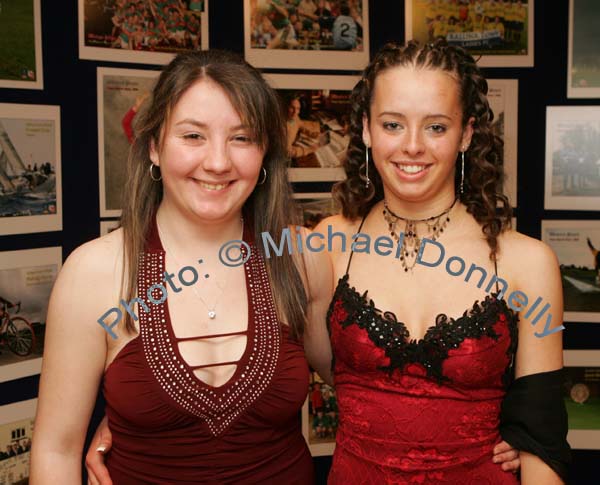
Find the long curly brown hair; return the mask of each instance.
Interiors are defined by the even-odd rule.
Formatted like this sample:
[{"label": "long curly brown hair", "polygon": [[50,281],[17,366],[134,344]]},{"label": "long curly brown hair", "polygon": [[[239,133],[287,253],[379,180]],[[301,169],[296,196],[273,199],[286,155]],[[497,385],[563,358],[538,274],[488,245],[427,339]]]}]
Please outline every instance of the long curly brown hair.
[{"label": "long curly brown hair", "polygon": [[431,44],[422,45],[413,40],[404,45],[389,43],[384,46],[365,69],[361,79],[352,91],[351,102],[352,106],[350,130],[350,142],[345,168],[347,179],[335,185],[333,191],[335,197],[340,203],[344,217],[351,219],[365,216],[375,204],[384,197],[382,180],[373,163],[369,167],[370,183],[367,188],[365,175],[366,167],[365,147],[362,136],[364,114],[368,117],[376,80],[381,73],[391,68],[401,66],[431,69],[438,69],[452,73],[459,85],[463,128],[473,118],[473,133],[470,146],[465,155],[465,176],[463,193],[459,195],[460,171],[456,169],[455,190],[460,200],[481,226],[490,249],[490,260],[496,260],[498,234],[511,226],[512,210],[508,200],[501,190],[504,178],[503,165],[503,141],[493,133],[491,126],[493,115],[487,99],[488,85],[472,56],[462,48],[450,45],[442,38]]}]

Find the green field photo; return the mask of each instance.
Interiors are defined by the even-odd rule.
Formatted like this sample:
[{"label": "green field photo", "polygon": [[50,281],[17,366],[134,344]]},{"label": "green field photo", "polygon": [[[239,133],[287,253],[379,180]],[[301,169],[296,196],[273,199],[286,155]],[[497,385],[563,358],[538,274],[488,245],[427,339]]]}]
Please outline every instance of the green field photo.
[{"label": "green field photo", "polygon": [[0,79],[7,80],[23,80],[36,81],[34,10],[33,0],[0,0]]}]

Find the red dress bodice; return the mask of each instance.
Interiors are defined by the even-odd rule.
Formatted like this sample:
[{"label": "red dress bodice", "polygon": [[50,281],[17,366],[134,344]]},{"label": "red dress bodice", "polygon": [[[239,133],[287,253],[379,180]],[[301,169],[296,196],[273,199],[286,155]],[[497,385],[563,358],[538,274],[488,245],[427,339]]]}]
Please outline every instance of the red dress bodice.
[{"label": "red dress bodice", "polygon": [[[302,344],[289,338],[287,327],[278,322],[264,261],[247,233],[244,238],[250,245],[253,256],[244,264],[249,311],[246,349],[232,378],[223,386],[213,387],[198,379],[180,354],[169,316],[168,300],[156,306],[146,299],[146,292],[154,283],[160,283],[165,269],[165,254],[155,227],[151,229],[148,246],[140,262],[138,291],[151,311],[139,313],[140,334],[123,348],[106,370],[103,385],[109,426],[113,436],[113,446],[105,461],[114,483],[119,485],[160,484],[226,484],[283,483],[309,485],[313,483],[313,464],[300,428],[299,413],[308,391],[309,373]],[[154,300],[161,299],[158,289]]]},{"label": "red dress bodice", "polygon": [[492,462],[492,449],[501,440],[498,429],[501,402],[511,377],[512,365],[517,343],[517,318],[504,301],[491,295],[455,320],[440,315],[421,341],[411,340],[405,325],[390,312],[382,313],[367,296],[350,287],[347,274],[339,282],[328,312],[328,318],[335,361],[334,374],[339,410],[339,425],[329,484],[446,484],[477,485],[518,483],[516,476]]}]

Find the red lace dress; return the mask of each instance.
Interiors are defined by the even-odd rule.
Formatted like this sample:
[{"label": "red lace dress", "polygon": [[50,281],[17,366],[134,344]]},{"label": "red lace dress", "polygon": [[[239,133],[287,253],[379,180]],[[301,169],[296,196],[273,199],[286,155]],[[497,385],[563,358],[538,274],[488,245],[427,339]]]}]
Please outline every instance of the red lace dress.
[{"label": "red lace dress", "polygon": [[[287,327],[280,325],[276,315],[264,261],[247,233],[243,236],[252,249],[252,255],[245,265],[248,311],[247,347],[232,378],[220,387],[210,386],[196,377],[191,366],[186,363],[179,351],[176,338],[169,317],[168,300],[156,306],[145,298],[147,290],[155,283],[160,283],[165,269],[165,255],[155,225],[151,230],[146,252],[141,259],[138,291],[150,309],[149,313],[139,310],[140,334],[123,348],[105,372],[103,387],[109,424],[113,437],[113,446],[105,462],[115,485],[165,484],[313,484],[313,463],[300,429],[299,412],[308,392],[309,372],[302,345],[288,338]],[[158,289],[153,298],[159,302],[161,295]]]},{"label": "red lace dress", "polygon": [[329,485],[348,484],[441,484],[482,485],[519,483],[517,477],[492,462],[492,449],[501,440],[498,429],[500,408],[511,373],[517,341],[517,318],[503,300],[490,296],[454,321],[441,314],[421,341],[411,340],[405,325],[397,320],[393,313],[378,310],[372,301],[349,286],[347,273],[339,282],[328,313],[328,319],[335,359],[335,384],[340,414],[333,463],[329,478]]}]

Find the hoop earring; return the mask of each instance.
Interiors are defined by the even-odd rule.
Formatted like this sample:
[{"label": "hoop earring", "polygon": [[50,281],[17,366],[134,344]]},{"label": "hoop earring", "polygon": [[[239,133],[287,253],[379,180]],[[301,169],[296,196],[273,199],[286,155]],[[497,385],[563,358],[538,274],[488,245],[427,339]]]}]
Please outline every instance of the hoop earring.
[{"label": "hoop earring", "polygon": [[[155,178],[153,174],[153,168],[156,166],[151,162],[149,169],[150,177],[153,181],[157,182],[161,180],[162,178],[162,176],[159,171],[159,174],[158,178]],[[157,165],[156,168],[159,168]]]},{"label": "hoop earring", "polygon": [[366,159],[366,168],[365,172],[366,178],[365,188],[368,188],[370,184],[369,173],[369,147],[370,146],[366,145],[366,149],[365,153]]},{"label": "hoop earring", "polygon": [[267,178],[267,172],[265,168],[263,166],[262,169],[263,177],[261,181],[256,184],[259,185],[260,185],[264,184]]},{"label": "hoop earring", "polygon": [[461,175],[460,190],[460,194],[462,195],[464,191],[464,187],[465,167],[465,151],[461,151]]}]

